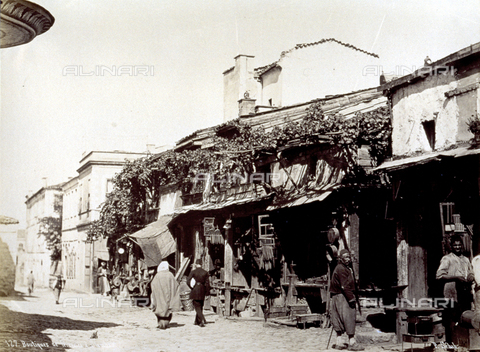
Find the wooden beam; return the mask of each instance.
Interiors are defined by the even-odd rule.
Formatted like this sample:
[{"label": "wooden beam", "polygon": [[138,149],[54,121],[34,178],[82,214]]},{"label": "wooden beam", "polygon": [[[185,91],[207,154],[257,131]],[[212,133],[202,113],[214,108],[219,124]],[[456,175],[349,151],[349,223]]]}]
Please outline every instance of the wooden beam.
[{"label": "wooden beam", "polygon": [[348,216],[350,225],[348,229],[349,233],[350,250],[351,250],[353,256],[352,261],[353,268],[355,275],[355,280],[359,281],[359,265],[360,261],[359,250],[360,249],[359,242],[359,234],[360,220],[357,214],[352,214]]},{"label": "wooden beam", "polygon": [[234,262],[233,257],[233,233],[232,229],[231,220],[227,220],[224,227],[225,231],[225,243],[224,258],[225,280],[225,315],[230,317],[231,307],[231,295],[230,288],[233,282],[233,268]]}]

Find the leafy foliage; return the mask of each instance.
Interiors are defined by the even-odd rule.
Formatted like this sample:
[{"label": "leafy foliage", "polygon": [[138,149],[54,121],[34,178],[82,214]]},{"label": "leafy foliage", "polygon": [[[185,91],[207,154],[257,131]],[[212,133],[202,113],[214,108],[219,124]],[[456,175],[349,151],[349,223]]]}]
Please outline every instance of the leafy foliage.
[{"label": "leafy foliage", "polygon": [[468,128],[468,129],[471,133],[476,134],[480,132],[480,115],[478,112],[477,115],[473,115],[466,121]]},{"label": "leafy foliage", "polygon": [[122,170],[114,179],[114,190],[110,193],[102,207],[99,220],[93,223],[88,233],[89,239],[93,240],[103,236],[115,240],[126,234],[134,232],[144,227],[148,222],[150,210],[158,208],[162,190],[167,186],[173,186],[188,193],[195,182],[195,176],[201,173],[211,173],[220,178],[228,173],[251,173],[255,171],[255,159],[259,151],[275,152],[278,147],[285,146],[294,139],[309,144],[318,143],[319,137],[327,135],[331,137],[329,143],[341,149],[348,166],[347,171],[354,176],[358,169],[356,160],[358,147],[362,144],[368,144],[370,148],[370,155],[375,162],[380,163],[390,152],[390,138],[391,134],[390,113],[388,108],[381,108],[349,118],[339,115],[325,115],[322,109],[322,105],[319,101],[309,107],[305,118],[299,122],[291,122],[281,127],[275,127],[270,132],[261,127],[254,128],[237,120],[228,123],[236,133],[228,137],[216,136],[213,141],[213,147],[209,149],[186,150],[181,152],[170,151],[127,162]]},{"label": "leafy foliage", "polygon": [[51,252],[50,255],[52,261],[57,261],[61,260],[61,255],[62,213],[62,199],[60,195],[55,195],[54,206],[54,212],[57,216],[52,216],[41,218],[39,224],[39,236],[44,236],[47,247]]}]

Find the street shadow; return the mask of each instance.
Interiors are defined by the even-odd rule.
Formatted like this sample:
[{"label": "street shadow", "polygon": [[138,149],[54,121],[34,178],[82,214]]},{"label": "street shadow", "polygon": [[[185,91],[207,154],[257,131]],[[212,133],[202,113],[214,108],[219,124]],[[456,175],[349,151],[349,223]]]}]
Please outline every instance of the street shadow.
[{"label": "street shadow", "polygon": [[396,330],[396,323],[395,316],[390,314],[380,313],[374,313],[376,314],[371,314],[367,316],[366,320],[373,326],[371,327],[378,329],[383,332],[395,332]]},{"label": "street shadow", "polygon": [[32,344],[27,346],[35,350],[50,351],[66,351],[67,347],[59,346],[54,346],[50,337],[44,331],[48,329],[59,330],[82,330],[86,331],[119,326],[120,324],[79,320],[75,320],[68,318],[55,316],[36,314],[29,314],[20,312],[12,311],[0,303],[0,331],[4,346],[12,349],[25,348],[23,343]]},{"label": "street shadow", "polygon": [[185,326],[185,324],[179,324],[174,322],[170,322],[172,323],[169,323],[168,328],[172,328],[181,327]]},{"label": "street shadow", "polygon": [[7,301],[5,300],[12,301],[26,301],[25,297],[35,298],[37,296],[29,296],[28,294],[18,291],[14,291],[8,296],[0,296],[0,301]]}]

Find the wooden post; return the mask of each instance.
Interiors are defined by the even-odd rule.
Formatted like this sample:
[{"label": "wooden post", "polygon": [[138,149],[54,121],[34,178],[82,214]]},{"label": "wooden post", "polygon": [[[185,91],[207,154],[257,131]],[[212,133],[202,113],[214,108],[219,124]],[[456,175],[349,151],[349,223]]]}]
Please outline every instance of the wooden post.
[{"label": "wooden post", "polygon": [[[409,247],[404,236],[400,220],[396,224],[397,250],[397,285],[399,286],[408,285],[409,270],[408,269],[408,257]],[[403,334],[407,333],[406,312],[396,311],[396,325],[397,341],[402,342]],[[406,298],[407,290],[403,290],[398,292],[398,299]]]},{"label": "wooden post", "polygon": [[225,282],[225,316],[231,316],[231,287],[230,282]]},{"label": "wooden post", "polygon": [[224,226],[225,232],[225,243],[224,258],[225,280],[225,315],[230,317],[231,311],[231,285],[233,282],[233,248],[232,250],[233,242],[233,234],[231,225],[232,221],[231,220],[227,220]]},{"label": "wooden post", "polygon": [[296,275],[294,274],[290,274],[288,275],[289,281],[289,287],[287,295],[287,306],[296,304],[295,295],[294,297],[295,283],[295,279]]},{"label": "wooden post", "polygon": [[198,228],[196,228],[195,231],[195,252],[194,259],[193,263],[196,263],[197,260],[202,258],[203,250],[203,244],[200,238],[200,232]]},{"label": "wooden post", "polygon": [[[209,244],[210,240],[206,236],[205,241],[205,249],[204,253],[205,253],[203,262],[203,266],[204,270],[209,271],[210,271],[210,263]],[[204,309],[208,309],[207,310],[211,309],[211,296],[209,295],[205,297],[204,304]]]},{"label": "wooden post", "polygon": [[217,315],[222,316],[224,315],[223,308],[223,306],[221,302],[221,292],[219,288],[216,289],[217,305]]},{"label": "wooden post", "polygon": [[206,271],[210,271],[211,270],[210,266],[210,262],[209,245],[210,241],[209,238],[206,238],[205,241],[205,254],[203,262],[203,267]]},{"label": "wooden post", "polygon": [[258,278],[253,276],[252,275],[251,288],[253,290],[255,290],[255,304],[256,308],[255,317],[259,317],[263,316],[263,311],[261,305],[262,301],[257,289],[259,288]]},{"label": "wooden post", "polygon": [[[408,245],[404,237],[403,230],[399,221],[396,225],[397,249],[397,285],[400,286],[404,285],[408,285]],[[403,292],[399,292],[399,298],[403,298]]]},{"label": "wooden post", "polygon": [[350,250],[352,254],[352,262],[353,270],[355,274],[355,280],[359,281],[359,265],[360,261],[359,252],[359,218],[357,214],[350,214],[349,217],[350,227],[349,225],[348,231],[350,246]]},{"label": "wooden post", "polygon": [[296,299],[296,295],[297,293],[295,287],[296,278],[296,274],[294,272],[294,267],[297,265],[292,261],[290,265],[290,274],[287,275],[289,284],[289,287],[287,295],[287,306],[289,305],[293,305],[297,303]]}]

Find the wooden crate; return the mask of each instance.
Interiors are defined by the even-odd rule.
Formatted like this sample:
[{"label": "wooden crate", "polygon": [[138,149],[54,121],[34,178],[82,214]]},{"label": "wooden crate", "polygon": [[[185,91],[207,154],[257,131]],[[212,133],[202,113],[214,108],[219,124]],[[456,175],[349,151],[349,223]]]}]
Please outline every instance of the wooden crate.
[{"label": "wooden crate", "polygon": [[293,318],[298,315],[307,314],[308,314],[308,309],[309,309],[307,305],[288,305],[289,315]]},{"label": "wooden crate", "polygon": [[283,306],[277,307],[273,306],[275,307],[270,307],[268,314],[268,318],[271,318],[284,317],[288,315],[287,313],[287,309],[284,307]]},{"label": "wooden crate", "polygon": [[317,326],[321,326],[320,325],[323,320],[322,314],[318,314],[316,313],[314,314],[301,314],[296,316],[297,327],[301,326],[305,329],[307,324],[309,323],[313,323]]}]

